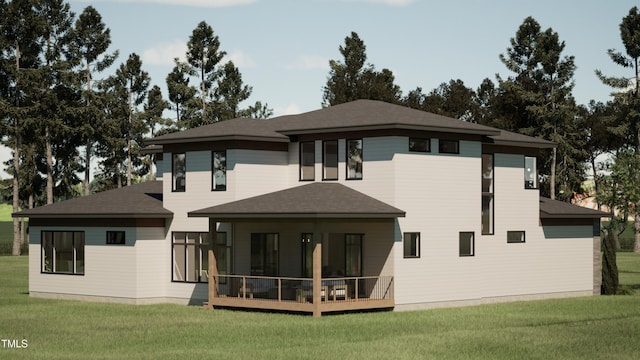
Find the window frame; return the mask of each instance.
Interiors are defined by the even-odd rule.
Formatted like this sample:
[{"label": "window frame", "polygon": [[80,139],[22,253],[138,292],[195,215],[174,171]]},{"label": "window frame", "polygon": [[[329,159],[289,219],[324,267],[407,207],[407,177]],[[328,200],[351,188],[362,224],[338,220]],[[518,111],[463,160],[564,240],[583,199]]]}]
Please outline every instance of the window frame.
[{"label": "window frame", "polygon": [[[326,140],[322,142],[323,168],[322,181],[333,181],[339,179],[339,143],[337,139],[333,140]],[[330,153],[331,157],[327,152],[327,143],[335,143],[335,155]],[[335,177],[327,176],[328,169],[335,169]],[[335,166],[328,166],[328,160],[335,160]]]},{"label": "window frame", "polygon": [[[495,158],[494,154],[488,154],[484,153],[481,155],[482,169],[481,177],[482,185],[481,224],[481,235],[495,235],[495,196],[494,192],[495,186]],[[486,177],[485,172],[485,157],[490,157],[490,162],[491,166],[490,171],[490,177]],[[488,225],[489,229],[485,229],[485,201],[488,201],[489,221]],[[485,180],[488,180],[489,185],[487,188]]]},{"label": "window frame", "polygon": [[[172,153],[172,192],[186,192],[186,177],[187,173],[186,168],[187,163],[186,156],[186,152],[182,152],[178,153]],[[181,155],[183,157],[182,164],[183,170],[183,176],[182,178],[183,182],[182,186],[178,186],[178,177],[176,173],[177,169],[176,168],[176,158]]]},{"label": "window frame", "polygon": [[[507,231],[507,243],[511,244],[512,243],[526,243],[526,231],[522,230],[510,230],[512,231]],[[510,239],[510,235],[515,235],[513,234],[518,234],[521,236],[518,236],[518,240],[514,241]]]},{"label": "window frame", "polygon": [[[431,151],[431,138],[430,138],[409,137],[408,140],[408,152],[426,153],[430,153]],[[414,144],[418,142],[423,142],[427,145],[425,150],[419,150],[415,148],[415,145],[412,149],[412,142],[413,140]]]},{"label": "window frame", "polygon": [[[315,181],[315,141],[305,141],[299,143],[299,181]],[[305,157],[305,145],[310,147],[309,148],[313,151],[309,154],[306,155],[310,155],[310,159]],[[311,174],[305,174],[305,169],[309,170]],[[305,163],[310,160],[310,164]]]},{"label": "window frame", "polygon": [[[227,187],[227,150],[213,150],[211,153],[211,169],[212,169],[211,173],[212,177],[211,182],[211,191],[226,191]],[[222,157],[220,169],[224,177],[224,184],[218,185],[216,182],[216,175],[217,171],[216,162],[216,153],[220,153],[224,157]]]},{"label": "window frame", "polygon": [[[523,168],[524,172],[524,189],[539,189],[539,184],[537,164],[537,157],[533,156],[528,156],[524,155],[524,164]],[[533,159],[533,171],[527,168],[527,159]],[[533,179],[531,179],[530,173],[533,173]]]},{"label": "window frame", "polygon": [[[464,232],[459,232],[459,256],[462,257],[471,257],[475,256],[475,232],[471,232],[468,231]],[[467,240],[462,237],[466,235],[470,235],[469,242],[470,240],[469,249],[470,253],[463,253],[463,240]]]},{"label": "window frame", "polygon": [[[208,259],[205,263],[204,259],[208,256],[209,244],[211,240],[208,232],[184,231],[173,231],[171,237],[171,281],[179,283],[207,283],[209,279],[205,276],[203,276],[203,270],[208,270]],[[183,253],[184,258],[183,267],[177,270],[183,271],[182,280],[176,278],[176,268],[178,267],[176,261],[176,247],[179,247],[180,245],[184,246]],[[190,246],[193,248],[194,257],[193,258],[196,263],[197,273],[195,276],[195,280],[189,280],[188,271],[190,264],[188,263]],[[176,243],[176,234],[184,234],[184,243]],[[193,243],[189,243],[189,235],[192,235],[197,233],[198,239]]]},{"label": "window frame", "polygon": [[[421,258],[421,249],[420,232],[403,232],[403,258]],[[414,243],[413,249],[415,250],[413,254],[407,252],[407,240],[408,242],[407,236],[412,236],[414,235],[418,235],[414,238],[409,239]],[[410,251],[413,248],[409,247]]]},{"label": "window frame", "polygon": [[[352,139],[347,139],[345,145],[346,143],[345,160],[346,171],[345,178],[347,180],[362,180],[364,171],[364,143],[363,138],[356,138]],[[359,147],[360,157],[359,161],[355,160],[352,163],[350,154],[351,150],[351,142],[359,142]],[[351,169],[354,168],[354,175],[351,175]],[[358,177],[358,163],[360,171]],[[358,147],[354,148],[358,150]]]},{"label": "window frame", "polygon": [[[117,230],[107,230],[106,233],[106,245],[126,245],[126,231]],[[118,235],[122,234],[121,239],[116,235]]]},{"label": "window frame", "polygon": [[[459,154],[460,152],[460,141],[458,140],[446,139],[439,139],[438,146],[439,153],[444,154]],[[455,150],[451,151],[450,150],[446,150],[442,145],[446,143],[451,144],[455,144]]]},{"label": "window frame", "polygon": [[[85,255],[86,239],[85,231],[57,230],[41,230],[41,262],[40,270],[41,274],[52,274],[63,275],[84,276],[85,274],[85,269],[86,257]],[[71,271],[60,271],[56,270],[58,259],[57,260],[56,242],[56,238],[55,234],[62,234],[64,233],[71,234],[71,260],[65,260],[72,263],[72,267]],[[47,252],[46,245],[47,242],[45,236],[48,232],[50,235],[51,250]],[[51,260],[49,266],[47,263],[47,255],[48,253]],[[82,250],[80,257],[78,251],[80,246]],[[78,265],[79,261],[81,264],[81,270],[78,270],[79,266]]]},{"label": "window frame", "polygon": [[[280,233],[260,233],[252,232],[250,236],[250,261],[249,259],[250,267],[250,276],[266,276],[277,277],[280,273]],[[254,241],[260,241],[263,271],[260,275],[254,269]],[[274,244],[272,251],[275,253],[275,267],[272,263],[267,266],[269,256],[267,255],[268,250],[267,236],[273,236]],[[270,273],[266,270],[271,270],[275,273]]]}]

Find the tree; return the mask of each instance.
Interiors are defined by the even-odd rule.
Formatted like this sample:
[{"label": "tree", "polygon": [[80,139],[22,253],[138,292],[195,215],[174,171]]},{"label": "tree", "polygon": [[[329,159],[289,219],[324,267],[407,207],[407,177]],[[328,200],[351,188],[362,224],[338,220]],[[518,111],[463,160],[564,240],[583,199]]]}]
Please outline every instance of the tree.
[{"label": "tree", "polygon": [[476,94],[473,90],[465,86],[462,80],[452,80],[448,83],[443,83],[437,88],[433,90],[427,95],[422,94],[421,87],[410,92],[402,101],[406,106],[441,115],[455,118],[466,121],[476,122],[475,115],[477,106],[475,102]]},{"label": "tree", "polygon": [[[505,80],[498,78],[503,96],[501,114],[514,123],[514,129],[527,135],[538,136],[558,144],[558,148],[553,148],[551,157],[543,160],[543,171],[550,174],[548,195],[554,200],[559,194],[565,201],[582,179],[582,159],[587,159],[579,140],[584,138],[581,124],[576,123],[577,109],[572,94],[575,66],[573,56],[562,56],[566,44],[560,41],[558,34],[550,28],[543,32],[535,19],[528,17],[518,29],[506,54],[500,54],[500,59],[514,75]],[[561,176],[556,176],[557,171],[561,171]],[[560,191],[555,190],[559,182]]]},{"label": "tree", "polygon": [[93,89],[93,74],[101,72],[109,67],[114,62],[118,55],[117,51],[111,54],[105,53],[111,43],[110,30],[102,21],[102,17],[94,7],[88,6],[82,12],[75,23],[72,33],[72,45],[68,51],[83,62],[84,73],[83,82],[86,86],[83,95],[85,106],[82,116],[83,122],[79,129],[83,136],[85,145],[84,194],[88,196],[91,192],[90,187],[90,172],[93,147],[101,125],[97,119],[101,118],[99,109],[96,105],[95,95]]},{"label": "tree", "polygon": [[[31,1],[25,0],[15,0],[9,3],[1,2],[0,25],[2,39],[0,42],[3,46],[0,53],[2,59],[3,85],[1,102],[5,133],[13,150],[12,170],[13,180],[13,211],[18,212],[20,203],[20,170],[22,141],[24,129],[31,120],[34,105],[33,100],[38,88],[32,85],[37,74],[33,70],[38,68],[40,60],[39,56],[41,47],[39,43],[42,33],[42,24],[33,7]],[[20,255],[21,241],[22,243],[20,220],[14,217],[13,222],[14,241],[12,255]]]},{"label": "tree", "polygon": [[188,110],[188,103],[193,103],[197,90],[190,85],[189,86],[191,71],[189,65],[179,61],[177,57],[174,60],[175,65],[172,71],[167,75],[166,82],[168,90],[169,101],[173,103],[172,109],[176,111],[176,124],[183,124],[184,112]]},{"label": "tree", "polygon": [[345,38],[345,45],[338,48],[344,59],[344,64],[334,60],[329,61],[330,71],[326,84],[323,89],[323,106],[331,106],[359,99],[379,100],[394,103],[401,102],[401,89],[394,83],[395,79],[393,74],[389,69],[384,69],[380,72],[376,71],[374,66],[370,64],[366,65],[366,46],[357,33],[353,32]]},{"label": "tree", "polygon": [[[124,114],[118,114],[121,117],[113,119],[121,123],[120,128],[122,136],[126,141],[127,185],[132,185],[132,179],[133,155],[138,155],[139,151],[139,146],[145,133],[144,125],[137,116],[137,107],[143,103],[147,95],[150,80],[147,72],[142,70],[142,62],[137,54],[132,53],[126,61],[116,71],[115,76],[111,77],[110,85],[112,86],[112,90],[118,100],[127,104]],[[121,118],[122,115],[126,115],[126,119]],[[116,132],[115,135],[121,135]]]},{"label": "tree", "polygon": [[[634,150],[636,155],[640,155],[640,74],[639,62],[640,56],[640,14],[637,7],[633,7],[623,19],[620,25],[620,35],[625,48],[625,54],[614,49],[609,49],[608,54],[613,62],[627,69],[632,69],[632,78],[606,76],[599,70],[594,70],[603,83],[619,91],[615,95],[616,101],[622,106],[615,125],[608,127],[610,131],[624,139],[626,147]],[[640,211],[633,211],[634,221],[634,252],[640,252]],[[640,207],[640,202],[636,202],[634,209]],[[634,172],[640,172],[640,167],[635,167]],[[627,194],[630,199],[633,194]],[[637,164],[632,161],[632,165]]]},{"label": "tree", "polygon": [[194,127],[214,122],[214,120],[210,119],[207,112],[207,99],[212,84],[217,78],[218,74],[216,70],[218,64],[226,54],[225,52],[220,50],[220,42],[218,36],[214,34],[213,28],[202,20],[193,31],[187,44],[187,62],[191,67],[191,71],[199,76],[200,84],[201,112],[200,120],[196,123],[188,127]]},{"label": "tree", "polygon": [[[163,99],[161,89],[156,85],[148,92],[147,101],[144,105],[144,111],[139,115],[146,129],[150,131],[150,136],[152,139],[155,135],[157,125],[158,126],[166,127],[170,125],[170,122],[162,117],[163,111],[169,107],[168,102]],[[152,170],[155,154],[151,156],[150,163],[145,164]],[[155,179],[155,173],[151,172],[151,179]]]}]

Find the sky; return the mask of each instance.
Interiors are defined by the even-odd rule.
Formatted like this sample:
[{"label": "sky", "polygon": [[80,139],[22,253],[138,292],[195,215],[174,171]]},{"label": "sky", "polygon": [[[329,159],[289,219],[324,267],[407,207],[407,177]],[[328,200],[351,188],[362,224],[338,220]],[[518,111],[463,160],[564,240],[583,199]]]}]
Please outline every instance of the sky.
[{"label": "sky", "polygon": [[[573,94],[579,104],[587,104],[590,100],[607,101],[612,90],[601,83],[594,73],[597,68],[607,75],[632,77],[632,71],[615,65],[606,53],[608,49],[624,50],[619,31],[619,24],[633,6],[640,6],[638,0],[439,0],[86,0],[66,0],[78,16],[90,4],[102,15],[103,21],[111,30],[112,43],[109,52],[119,50],[120,56],[111,68],[95,76],[99,79],[109,75],[134,52],[141,57],[144,69],[151,76],[151,84],[160,86],[166,99],[166,76],[174,67],[173,59],[177,57],[184,60],[188,38],[199,22],[204,21],[212,27],[227,55],[223,61],[232,60],[242,74],[243,82],[254,89],[245,106],[260,100],[274,110],[274,116],[310,111],[322,107],[322,89],[329,73],[329,59],[344,61],[338,49],[353,30],[366,44],[367,61],[379,70],[386,68],[393,72],[396,82],[405,94],[420,86],[426,94],[443,83],[460,78],[469,88],[476,89],[485,78],[496,79],[496,73],[505,78],[512,75],[499,60],[499,55],[505,53],[518,28],[526,17],[531,16],[540,24],[542,29],[552,28],[566,45],[563,55],[575,57],[576,70]],[[0,160],[4,161],[11,155],[7,148],[0,150]],[[175,118],[175,114],[167,112],[166,116]]]}]

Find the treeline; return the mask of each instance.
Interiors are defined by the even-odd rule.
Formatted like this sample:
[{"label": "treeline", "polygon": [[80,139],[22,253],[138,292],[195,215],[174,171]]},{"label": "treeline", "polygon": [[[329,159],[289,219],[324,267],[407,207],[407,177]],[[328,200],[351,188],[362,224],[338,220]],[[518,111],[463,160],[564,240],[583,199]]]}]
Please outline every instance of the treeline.
[{"label": "treeline", "polygon": [[[152,159],[141,154],[146,139],[160,132],[171,132],[237,117],[269,117],[273,111],[260,101],[244,109],[241,104],[250,97],[253,88],[243,83],[241,73],[231,61],[223,63],[224,52],[211,26],[204,22],[198,23],[187,43],[186,63],[175,59],[175,67],[166,78],[169,99],[164,99],[159,86],[150,87],[151,80],[139,55],[132,53],[120,60],[118,50],[112,50],[110,31],[95,8],[88,6],[77,16],[63,0],[15,0],[0,2],[0,137],[4,145],[12,149],[13,157],[6,166],[12,178],[3,182],[1,189],[2,197],[12,200],[14,211],[125,185],[152,177]],[[19,252],[20,224],[14,220],[14,254]],[[164,119],[163,112],[168,109],[175,111],[177,120]],[[96,163],[98,169],[91,182],[91,166]],[[112,75],[102,76],[110,67]]]}]

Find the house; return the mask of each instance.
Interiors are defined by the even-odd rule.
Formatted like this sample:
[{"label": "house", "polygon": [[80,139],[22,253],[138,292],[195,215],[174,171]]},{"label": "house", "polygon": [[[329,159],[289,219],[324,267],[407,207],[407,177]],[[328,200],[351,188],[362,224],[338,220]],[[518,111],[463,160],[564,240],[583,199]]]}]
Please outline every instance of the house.
[{"label": "house", "polygon": [[140,304],[170,302],[305,312],[319,316],[322,312],[383,308],[400,310],[506,301],[595,295],[600,293],[600,245],[599,222],[604,213],[540,197],[535,157],[554,146],[552,142],[377,101],[361,100],[296,115],[281,116],[269,120],[235,119],[154,138],[148,151],[156,153],[158,180],[23,211],[13,216],[30,218],[29,293],[35,297],[108,301]]}]

